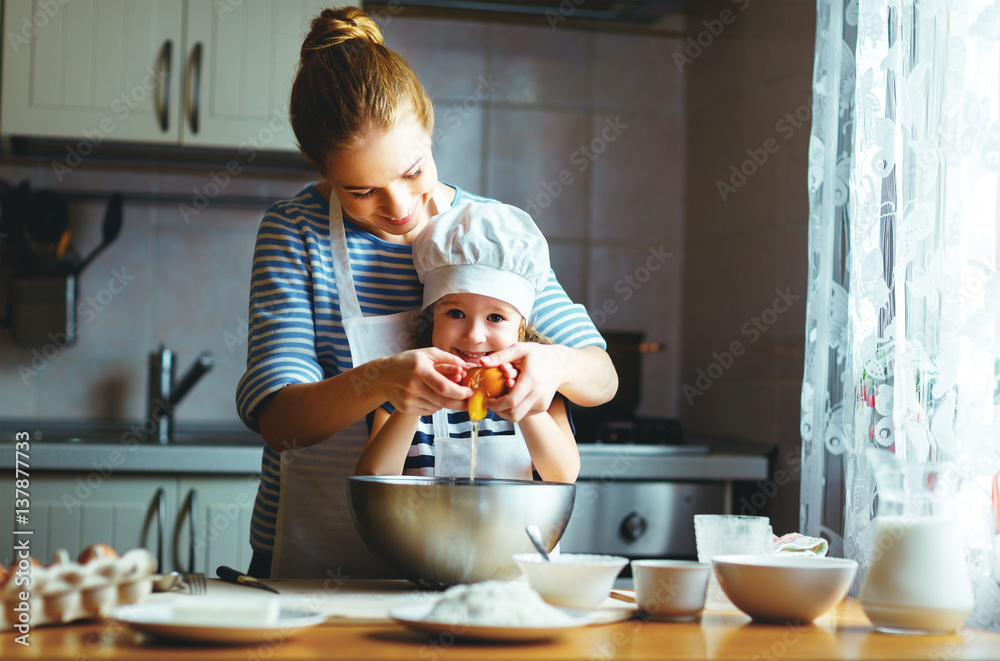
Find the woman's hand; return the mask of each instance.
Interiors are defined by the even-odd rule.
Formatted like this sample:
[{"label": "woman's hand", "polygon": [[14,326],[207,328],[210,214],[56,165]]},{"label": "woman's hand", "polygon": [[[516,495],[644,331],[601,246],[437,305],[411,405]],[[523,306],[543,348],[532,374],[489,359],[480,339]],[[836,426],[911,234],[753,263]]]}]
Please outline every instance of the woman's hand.
[{"label": "woman's hand", "polygon": [[436,348],[431,347],[407,351],[374,361],[373,368],[377,374],[378,386],[394,409],[405,415],[429,415],[442,408],[462,409],[466,400],[473,394],[470,388],[458,384],[469,365],[459,357]]},{"label": "woman's hand", "polygon": [[507,394],[497,398],[485,399],[486,406],[502,417],[517,423],[527,416],[544,412],[550,408],[554,395],[563,383],[563,366],[566,348],[559,345],[547,345],[531,342],[519,342],[505,349],[483,357],[480,362],[487,366],[499,366],[507,372],[508,379],[516,379]]},{"label": "woman's hand", "polygon": [[499,398],[486,400],[486,406],[506,419],[517,422],[527,416],[549,410],[556,391],[582,406],[595,406],[611,400],[617,390],[618,384],[617,374],[607,353],[597,345],[576,349],[556,344],[542,344],[530,342],[519,342],[505,349],[484,357],[480,361],[482,365],[491,366],[509,363],[516,372],[516,382],[509,393]]}]

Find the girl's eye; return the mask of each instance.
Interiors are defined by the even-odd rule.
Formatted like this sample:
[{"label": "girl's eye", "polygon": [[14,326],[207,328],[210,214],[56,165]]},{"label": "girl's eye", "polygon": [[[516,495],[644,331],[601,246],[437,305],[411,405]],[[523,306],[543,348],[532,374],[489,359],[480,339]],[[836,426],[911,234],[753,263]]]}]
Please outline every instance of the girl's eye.
[{"label": "girl's eye", "polygon": [[422,169],[419,169],[414,172],[410,174],[404,175],[404,179],[410,180],[414,180],[418,178],[422,175]]},{"label": "girl's eye", "polygon": [[501,314],[497,313],[493,313],[487,316],[487,320],[493,323],[499,323],[505,320]]},{"label": "girl's eye", "polygon": [[464,314],[461,310],[457,309],[450,309],[446,314],[452,318],[457,319],[464,318]]},{"label": "girl's eye", "polygon": [[352,192],[352,196],[356,199],[366,199],[370,197],[374,194],[374,190],[370,190],[364,193],[358,193]]}]

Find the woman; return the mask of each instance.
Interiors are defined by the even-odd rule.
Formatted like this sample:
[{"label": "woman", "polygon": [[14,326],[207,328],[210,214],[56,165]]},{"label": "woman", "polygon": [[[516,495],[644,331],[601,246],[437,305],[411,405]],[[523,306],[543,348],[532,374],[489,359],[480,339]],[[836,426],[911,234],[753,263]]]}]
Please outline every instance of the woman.
[{"label": "woman", "polygon": [[[439,182],[431,150],[433,114],[429,98],[405,60],[383,46],[379,27],[357,8],[322,11],[304,42],[290,103],[291,123],[302,152],[323,180],[269,210],[262,221],[255,250],[251,284],[247,370],[237,389],[237,407],[244,422],[265,440],[261,480],[251,526],[252,561],[249,574],[260,577],[362,577],[388,574],[359,539],[347,507],[345,484],[369,435],[364,417],[386,402],[405,414],[428,415],[442,408],[461,409],[472,392],[443,375],[466,361],[434,347],[406,351],[423,294],[412,263],[411,242],[432,216],[459,202],[488,201]],[[548,409],[556,391],[583,406],[594,406],[612,398],[618,381],[601,339],[582,306],[573,305],[552,274],[531,315],[538,330],[559,344],[519,343],[481,359],[483,365],[514,364],[520,375],[510,393],[486,404],[511,422]]]}]

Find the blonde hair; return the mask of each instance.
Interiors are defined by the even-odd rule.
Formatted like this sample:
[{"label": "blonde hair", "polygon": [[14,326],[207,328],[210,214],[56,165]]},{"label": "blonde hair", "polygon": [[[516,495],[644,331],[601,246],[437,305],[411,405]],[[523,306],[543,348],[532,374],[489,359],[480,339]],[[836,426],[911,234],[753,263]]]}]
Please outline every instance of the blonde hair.
[{"label": "blonde hair", "polygon": [[384,46],[381,30],[363,11],[354,6],[338,9],[325,9],[314,20],[301,48],[299,68],[292,86],[290,100],[290,121],[301,151],[310,164],[323,176],[327,174],[328,160],[332,154],[358,147],[370,130],[389,131],[410,114],[430,135],[433,130],[434,117],[430,99],[413,70],[401,56]]}]

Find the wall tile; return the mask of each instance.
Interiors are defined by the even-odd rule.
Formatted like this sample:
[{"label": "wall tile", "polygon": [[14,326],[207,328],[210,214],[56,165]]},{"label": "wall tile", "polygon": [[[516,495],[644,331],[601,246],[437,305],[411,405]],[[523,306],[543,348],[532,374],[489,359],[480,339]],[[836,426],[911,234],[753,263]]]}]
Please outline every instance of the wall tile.
[{"label": "wall tile", "polygon": [[589,63],[589,44],[593,38],[590,33],[566,30],[555,31],[541,27],[525,27],[494,23],[490,28],[492,49],[491,54],[490,79],[500,86],[494,98],[516,104],[550,104],[583,107],[587,102]]},{"label": "wall tile", "polygon": [[615,246],[596,246],[591,249],[588,306],[599,328],[622,330],[644,330],[650,333],[663,333],[679,319],[681,300],[681,276],[684,260],[680,253],[667,254],[641,247]]},{"label": "wall tile", "polygon": [[0,333],[0,375],[0,416],[7,418],[30,418],[38,415],[38,382],[45,369],[50,363],[47,355],[57,355],[58,347],[52,347],[46,355],[38,347],[15,346],[11,342],[9,330],[3,329]]},{"label": "wall tile", "polygon": [[578,239],[585,234],[585,226],[588,178],[577,173],[573,159],[587,139],[587,121],[584,113],[571,111],[523,110],[494,109],[491,114],[487,171],[487,190],[489,195],[528,211],[548,238]]},{"label": "wall tile", "polygon": [[486,76],[487,66],[486,27],[480,23],[462,21],[414,19],[395,17],[382,25],[386,46],[396,51],[406,59],[414,70],[434,102],[475,100],[484,95],[489,96],[490,85]]},{"label": "wall tile", "polygon": [[679,118],[645,113],[641,114],[616,113],[612,115],[597,114],[591,118],[589,150],[571,160],[576,174],[582,169],[591,169],[593,237],[600,240],[632,240],[650,243],[679,242],[682,238],[684,194],[684,136],[683,121]]},{"label": "wall tile", "polygon": [[557,277],[570,299],[577,303],[585,304],[586,296],[586,274],[587,270],[585,261],[586,251],[582,244],[556,243],[549,241],[549,248],[551,265]]},{"label": "wall tile", "polygon": [[435,124],[433,150],[439,181],[458,186],[476,194],[482,194],[484,190],[483,175],[483,134],[484,112],[480,107],[461,104],[440,103],[435,106]]},{"label": "wall tile", "polygon": [[644,110],[680,115],[684,108],[684,96],[683,77],[672,60],[673,53],[683,47],[681,39],[600,33],[596,33],[594,44],[594,77],[592,99],[596,107],[636,111]]},{"label": "wall tile", "polygon": [[[71,361],[56,359],[39,379],[39,415],[51,419],[113,420],[138,420],[143,415],[146,387],[145,374],[140,364],[123,360],[107,361]],[[68,383],[78,387],[67,387]]]}]

